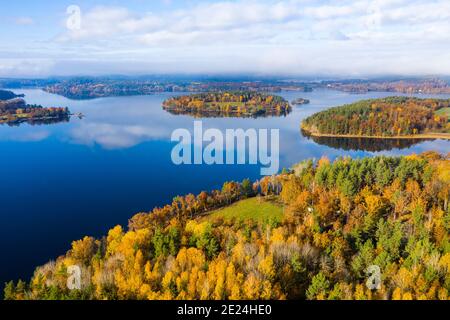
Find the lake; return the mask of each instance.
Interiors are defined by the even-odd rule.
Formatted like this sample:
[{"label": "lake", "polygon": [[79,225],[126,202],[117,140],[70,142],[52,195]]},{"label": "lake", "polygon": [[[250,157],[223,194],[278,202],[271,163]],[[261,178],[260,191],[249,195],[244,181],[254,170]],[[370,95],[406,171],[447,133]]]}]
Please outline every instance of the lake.
[{"label": "lake", "polygon": [[[0,288],[6,280],[29,279],[35,267],[65,253],[70,247],[71,241],[79,239],[86,235],[100,237],[117,224],[126,225],[129,218],[135,213],[150,210],[154,207],[169,203],[174,196],[219,188],[226,180],[259,179],[261,168],[257,165],[174,165],[171,160],[171,151],[175,144],[170,141],[171,132],[179,127],[193,130],[194,117],[172,115],[162,110],[161,103],[171,94],[161,94],[150,96],[121,97],[79,101],[70,100],[38,90],[12,90],[17,93],[25,93],[27,102],[49,106],[67,106],[74,112],[81,112],[86,116],[82,120],[72,116],[71,122],[48,125],[35,125],[23,124],[17,127],[0,126],[1,173],[0,196]],[[433,150],[445,153],[450,151],[450,142],[442,140],[426,141],[351,141],[343,139],[311,139],[302,135],[299,124],[303,118],[327,108],[363,99],[389,96],[395,94],[387,93],[353,94],[328,90],[318,90],[311,92],[284,92],[278,93],[290,101],[301,96],[310,100],[311,104],[292,107],[294,111],[285,117],[271,117],[254,119],[220,118],[202,119],[204,128],[217,128],[221,130],[239,128],[255,128],[280,129],[280,167],[288,167],[306,158],[320,158],[323,154],[332,159],[345,154],[354,157],[371,156],[381,154],[396,155]],[[419,95],[425,97],[449,98],[449,95]]]}]

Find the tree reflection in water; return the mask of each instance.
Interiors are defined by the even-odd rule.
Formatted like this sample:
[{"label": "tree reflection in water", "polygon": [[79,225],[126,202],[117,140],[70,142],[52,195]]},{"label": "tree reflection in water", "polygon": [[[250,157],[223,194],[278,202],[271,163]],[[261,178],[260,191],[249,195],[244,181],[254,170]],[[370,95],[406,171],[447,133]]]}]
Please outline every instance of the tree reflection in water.
[{"label": "tree reflection in water", "polygon": [[417,144],[421,143],[425,141],[431,141],[436,139],[391,139],[369,138],[360,138],[330,137],[322,137],[312,136],[303,130],[302,131],[302,135],[318,144],[323,145],[337,149],[342,149],[346,151],[365,151],[374,152],[385,151],[389,151],[393,149],[405,149]]}]

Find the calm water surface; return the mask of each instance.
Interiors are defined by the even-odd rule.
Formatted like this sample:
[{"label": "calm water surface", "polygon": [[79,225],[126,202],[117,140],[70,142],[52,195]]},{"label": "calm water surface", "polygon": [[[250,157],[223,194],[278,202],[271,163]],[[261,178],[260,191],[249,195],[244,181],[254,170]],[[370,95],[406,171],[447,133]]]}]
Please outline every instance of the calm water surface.
[{"label": "calm water surface", "polygon": [[[71,241],[87,235],[98,236],[104,235],[110,228],[118,224],[126,225],[128,220],[135,212],[150,211],[153,207],[167,204],[175,195],[219,188],[225,180],[257,179],[261,170],[258,165],[210,166],[202,165],[176,166],[171,163],[170,153],[174,145],[170,140],[171,132],[177,128],[187,128],[192,132],[194,119],[188,116],[175,116],[163,111],[160,104],[169,94],[147,96],[108,98],[85,101],[75,101],[36,90],[13,90],[25,94],[27,102],[51,106],[68,106],[72,112],[81,112],[87,117],[80,119],[73,117],[70,123],[35,126],[24,124],[18,127],[0,126],[0,167],[1,173],[0,196],[0,288],[6,280],[29,279],[35,267],[57,257],[69,249]],[[306,158],[319,158],[323,155],[333,158],[342,155],[357,157],[385,154],[399,155],[428,150],[450,152],[450,142],[441,140],[405,142],[378,142],[376,149],[370,148],[373,143],[336,140],[315,141],[302,135],[298,126],[302,119],[323,109],[363,99],[393,95],[388,93],[354,94],[325,90],[319,90],[309,93],[284,92],[280,94],[290,101],[298,97],[310,99],[310,105],[295,106],[289,116],[252,119],[221,118],[203,119],[203,128],[280,128],[280,167],[288,167]],[[436,97],[449,98],[441,95]]]}]

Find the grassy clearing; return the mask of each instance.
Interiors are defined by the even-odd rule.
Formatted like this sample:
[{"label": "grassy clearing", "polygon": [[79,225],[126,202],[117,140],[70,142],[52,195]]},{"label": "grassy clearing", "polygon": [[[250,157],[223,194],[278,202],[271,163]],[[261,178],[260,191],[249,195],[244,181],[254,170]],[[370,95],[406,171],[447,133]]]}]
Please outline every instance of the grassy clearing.
[{"label": "grassy clearing", "polygon": [[436,114],[440,116],[444,116],[444,115],[448,117],[450,120],[450,107],[446,107],[448,108],[443,108],[437,111]]},{"label": "grassy clearing", "polygon": [[260,222],[277,221],[281,221],[283,214],[283,209],[281,205],[274,200],[269,200],[265,198],[258,198],[253,198],[242,200],[225,208],[211,212],[205,219],[212,220],[216,218],[222,218],[225,220],[232,220],[233,218],[244,221],[250,219]]}]

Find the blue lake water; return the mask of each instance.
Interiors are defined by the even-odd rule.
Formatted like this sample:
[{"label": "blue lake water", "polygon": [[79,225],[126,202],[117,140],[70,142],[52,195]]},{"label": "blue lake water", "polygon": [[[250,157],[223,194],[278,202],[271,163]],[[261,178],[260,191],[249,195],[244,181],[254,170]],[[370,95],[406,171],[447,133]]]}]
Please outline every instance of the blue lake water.
[{"label": "blue lake water", "polygon": [[[17,127],[0,126],[0,169],[1,173],[0,194],[0,288],[6,280],[29,279],[35,267],[57,257],[69,249],[72,241],[87,235],[102,236],[112,227],[118,224],[126,225],[128,219],[135,213],[168,203],[178,194],[195,193],[220,187],[227,180],[257,179],[260,175],[260,167],[256,165],[174,165],[171,160],[171,150],[175,144],[170,141],[171,132],[179,127],[193,130],[194,117],[170,115],[161,109],[161,104],[170,94],[147,96],[109,98],[83,101],[74,101],[38,90],[13,90],[25,94],[27,102],[51,106],[67,106],[74,112],[81,112],[86,116],[82,120],[72,116],[71,122],[48,125],[35,125],[23,124]],[[311,100],[310,105],[294,106],[292,113],[285,117],[273,117],[253,119],[219,118],[202,119],[204,128],[232,129],[237,128],[268,128],[280,129],[280,167],[288,167],[306,158],[319,158],[323,155],[333,158],[343,155],[357,157],[385,154],[395,155],[430,150],[450,152],[450,142],[442,140],[420,142],[402,149],[394,147],[378,152],[351,150],[319,144],[301,134],[299,125],[303,118],[323,109],[363,99],[389,96],[393,93],[352,94],[328,90],[318,90],[307,93],[285,92],[279,93],[290,101],[300,96]],[[430,97],[450,98],[449,95],[435,95]]]}]

